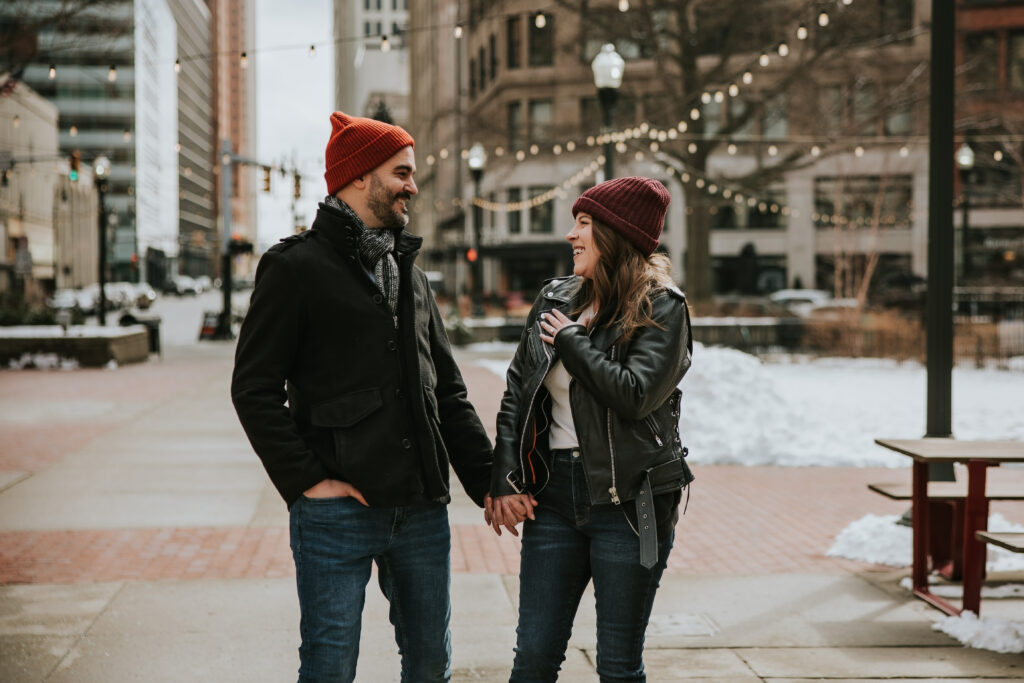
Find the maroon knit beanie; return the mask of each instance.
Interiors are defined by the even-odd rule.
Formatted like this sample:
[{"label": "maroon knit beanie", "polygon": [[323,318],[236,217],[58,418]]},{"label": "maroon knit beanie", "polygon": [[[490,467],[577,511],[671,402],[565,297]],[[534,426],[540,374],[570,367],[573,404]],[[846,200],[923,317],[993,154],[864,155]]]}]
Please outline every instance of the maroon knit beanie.
[{"label": "maroon knit beanie", "polygon": [[337,110],[331,116],[332,132],[326,147],[325,160],[326,169],[325,176],[328,192],[332,195],[355,179],[373,170],[406,146],[414,146],[413,139],[403,128],[372,119],[349,116]]},{"label": "maroon knit beanie", "polygon": [[574,218],[581,212],[588,213],[597,221],[616,231],[639,250],[647,258],[656,250],[663,227],[667,208],[671,198],[665,187],[658,181],[644,177],[623,177],[603,182],[585,191],[575,202],[572,209]]}]

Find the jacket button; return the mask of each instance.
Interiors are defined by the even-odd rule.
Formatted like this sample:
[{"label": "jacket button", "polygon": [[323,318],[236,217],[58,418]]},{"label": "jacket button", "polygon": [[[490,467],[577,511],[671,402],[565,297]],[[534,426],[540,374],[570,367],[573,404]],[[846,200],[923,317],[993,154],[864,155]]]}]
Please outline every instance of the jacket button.
[{"label": "jacket button", "polygon": [[379,305],[384,302],[383,301],[383,296],[380,294],[375,294],[373,297],[373,302]]},{"label": "jacket button", "polygon": [[397,349],[397,345],[395,341],[393,340],[388,340],[386,344],[386,348],[391,351],[393,351]]},{"label": "jacket button", "polygon": [[403,439],[401,442],[402,447],[407,450],[412,448],[412,442],[408,439]]}]

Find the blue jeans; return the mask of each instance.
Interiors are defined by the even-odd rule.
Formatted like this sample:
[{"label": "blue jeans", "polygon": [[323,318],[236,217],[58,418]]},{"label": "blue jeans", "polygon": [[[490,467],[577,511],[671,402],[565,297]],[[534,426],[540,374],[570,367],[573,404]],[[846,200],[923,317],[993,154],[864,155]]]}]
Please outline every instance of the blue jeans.
[{"label": "blue jeans", "polygon": [[450,680],[450,532],[446,505],[429,503],[393,508],[368,508],[351,498],[310,499],[302,496],[290,510],[290,533],[301,613],[300,683],[349,682],[355,678],[366,585],[371,577],[371,564],[377,563],[379,586],[390,604],[390,617],[402,662],[402,680],[417,683]]},{"label": "blue jeans", "polygon": [[521,556],[519,617],[515,660],[510,681],[514,683],[556,681],[565,653],[579,602],[587,584],[593,579],[596,603],[597,629],[597,671],[601,681],[644,681],[643,650],[645,633],[656,592],[672,543],[671,535],[659,548],[658,563],[648,571],[639,562],[639,539],[619,505],[591,505],[581,460],[564,451],[555,451],[549,485],[540,493],[534,519],[524,522]]}]

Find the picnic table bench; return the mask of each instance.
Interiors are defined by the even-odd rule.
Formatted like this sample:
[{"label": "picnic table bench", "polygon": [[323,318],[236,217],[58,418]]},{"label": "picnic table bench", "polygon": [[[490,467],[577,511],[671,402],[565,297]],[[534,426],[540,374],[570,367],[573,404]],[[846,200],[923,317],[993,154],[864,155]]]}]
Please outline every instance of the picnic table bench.
[{"label": "picnic table bench", "polygon": [[1024,533],[1018,532],[1002,532],[976,531],[976,538],[981,542],[995,545],[1016,553],[1024,553]]}]

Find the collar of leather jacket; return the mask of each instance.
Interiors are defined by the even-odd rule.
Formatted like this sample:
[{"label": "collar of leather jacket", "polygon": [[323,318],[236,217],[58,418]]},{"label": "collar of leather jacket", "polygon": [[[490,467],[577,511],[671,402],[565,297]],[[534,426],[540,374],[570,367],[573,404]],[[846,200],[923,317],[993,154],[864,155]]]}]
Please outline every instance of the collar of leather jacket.
[{"label": "collar of leather jacket", "polygon": [[[567,314],[576,307],[574,299],[579,287],[581,277],[573,275],[562,278],[557,278],[546,281],[544,288],[544,298],[553,308],[557,308]],[[591,339],[596,347],[605,353],[622,335],[621,327],[616,323],[610,326],[602,324],[599,320],[597,325],[590,334]]]},{"label": "collar of leather jacket", "polygon": [[[358,255],[358,229],[345,214],[321,202],[311,229],[319,230],[335,248],[340,253],[345,256]],[[418,252],[423,242],[423,238],[403,230],[397,234],[395,251],[397,257],[410,255]]]}]

